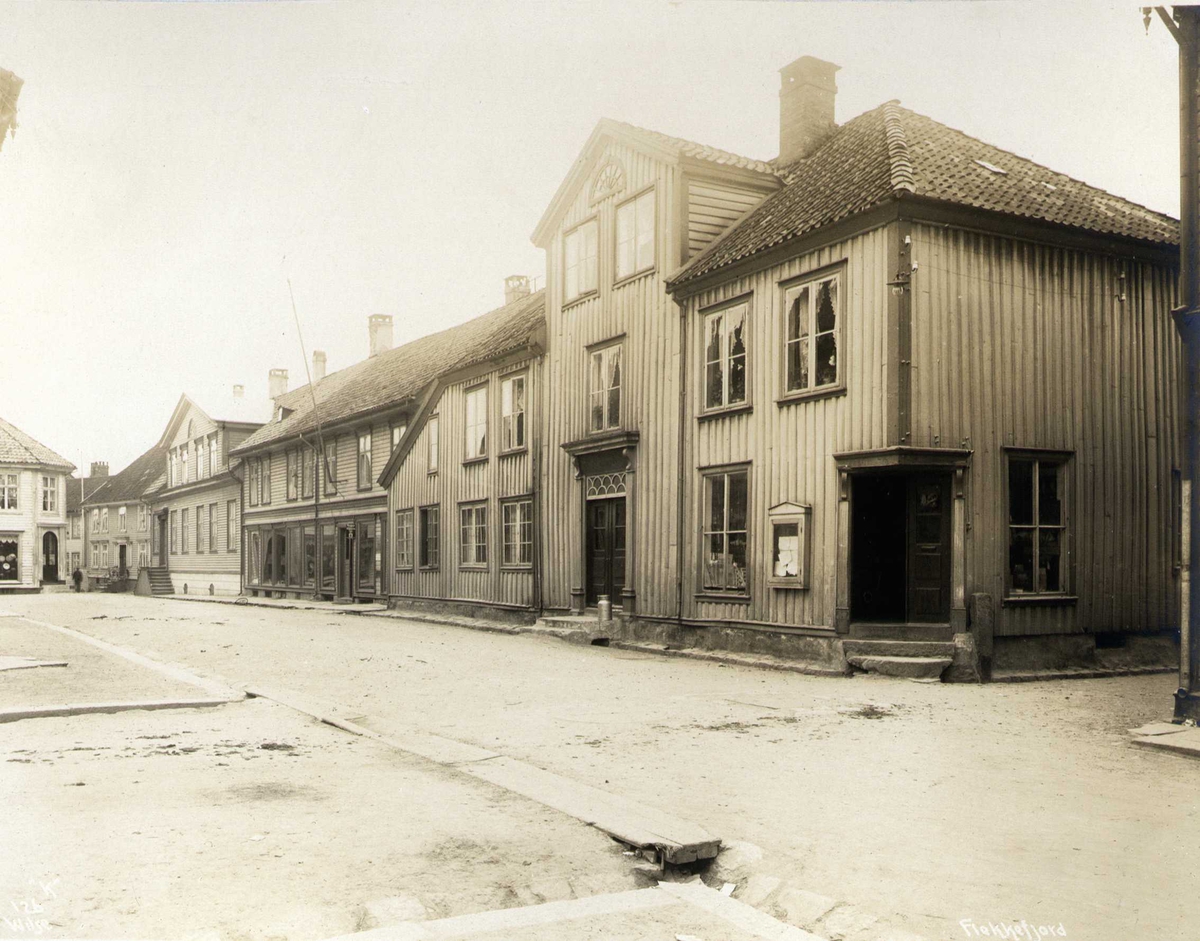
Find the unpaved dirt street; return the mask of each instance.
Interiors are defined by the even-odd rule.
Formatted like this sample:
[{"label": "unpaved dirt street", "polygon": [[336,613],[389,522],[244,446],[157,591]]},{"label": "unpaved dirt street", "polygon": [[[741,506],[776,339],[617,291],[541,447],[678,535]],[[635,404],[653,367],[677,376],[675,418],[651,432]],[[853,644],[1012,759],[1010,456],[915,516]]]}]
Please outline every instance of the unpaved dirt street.
[{"label": "unpaved dirt street", "polygon": [[[415,727],[489,748],[694,820],[726,840],[748,840],[765,848],[761,870],[891,918],[933,938],[966,938],[959,920],[1063,925],[1068,937],[1088,941],[1195,938],[1200,930],[1200,897],[1187,886],[1200,867],[1198,763],[1129,746],[1124,730],[1168,714],[1174,679],[1171,675],[1002,686],[925,685],[884,678],[823,679],[564,644],[538,637],[497,635],[397,619],[94,595],[6,599],[4,605],[228,682],[273,686],[345,706],[379,729]],[[365,819],[389,821],[399,809],[386,801]],[[321,861],[316,847],[302,855],[305,868]],[[384,802],[379,785],[356,792]],[[391,851],[399,858],[409,852],[401,840]],[[309,820],[326,819],[318,801]],[[0,727],[7,748],[13,727]],[[17,777],[3,764],[6,785]],[[263,887],[243,886],[248,899]]]}]

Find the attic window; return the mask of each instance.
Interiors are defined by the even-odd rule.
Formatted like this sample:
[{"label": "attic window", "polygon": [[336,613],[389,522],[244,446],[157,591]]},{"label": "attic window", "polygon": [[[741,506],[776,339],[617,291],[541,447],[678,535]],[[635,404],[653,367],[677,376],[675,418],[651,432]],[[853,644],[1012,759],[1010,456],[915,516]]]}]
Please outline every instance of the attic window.
[{"label": "attic window", "polygon": [[975,163],[994,173],[1001,175],[1007,175],[1007,171],[995,165],[980,159],[976,159]]},{"label": "attic window", "polygon": [[277,422],[281,422],[291,415],[290,414],[294,411],[283,406],[277,406],[275,420]]}]

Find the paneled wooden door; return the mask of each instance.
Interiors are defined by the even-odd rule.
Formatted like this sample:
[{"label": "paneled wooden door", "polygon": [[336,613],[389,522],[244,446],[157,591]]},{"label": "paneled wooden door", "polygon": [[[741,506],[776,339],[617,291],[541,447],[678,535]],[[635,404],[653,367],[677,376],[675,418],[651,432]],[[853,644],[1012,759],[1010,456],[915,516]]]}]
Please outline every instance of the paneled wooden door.
[{"label": "paneled wooden door", "polygon": [[950,606],[951,550],[951,522],[950,477],[946,475],[916,475],[908,479],[908,621],[945,623],[949,621]]},{"label": "paneled wooden door", "polygon": [[607,595],[614,605],[619,604],[625,581],[626,533],[626,506],[624,497],[588,501],[587,507],[587,605],[596,605],[600,595]]}]

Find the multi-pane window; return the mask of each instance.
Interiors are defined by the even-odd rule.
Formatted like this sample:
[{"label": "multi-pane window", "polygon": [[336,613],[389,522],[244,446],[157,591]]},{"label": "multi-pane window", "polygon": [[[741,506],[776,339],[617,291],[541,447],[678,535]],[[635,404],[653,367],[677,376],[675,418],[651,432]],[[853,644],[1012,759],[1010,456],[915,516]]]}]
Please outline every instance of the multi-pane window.
[{"label": "multi-pane window", "polygon": [[174,554],[177,550],[178,538],[178,515],[176,510],[170,510],[169,514],[170,520],[170,552]]},{"label": "multi-pane window", "polygon": [[785,334],[786,392],[799,392],[838,384],[838,324],[840,316],[839,299],[839,275],[833,275],[789,288],[785,294]]},{"label": "multi-pane window", "polygon": [[209,476],[209,472],[206,460],[206,438],[201,438],[196,440],[195,444],[196,454],[196,472],[197,480]]},{"label": "multi-pane window", "polygon": [[100,532],[105,533],[109,533],[109,511],[107,507],[101,509],[100,518]]},{"label": "multi-pane window", "polygon": [[427,444],[428,448],[427,465],[428,472],[433,473],[438,470],[439,452],[439,420],[437,415],[433,415],[427,422]]},{"label": "multi-pane window", "polygon": [[1009,589],[1013,594],[1034,593],[1063,593],[1067,591],[1065,557],[1066,521],[1064,502],[1064,456],[1010,455],[1008,462],[1009,530]]},{"label": "multi-pane window", "polygon": [[324,453],[324,494],[329,495],[336,495],[338,491],[337,476],[337,445],[335,440],[326,449]]},{"label": "multi-pane window", "polygon": [[487,455],[487,385],[468,390],[465,397],[466,425],[466,436],[465,459],[469,460]]},{"label": "multi-pane window", "polygon": [[286,466],[286,478],[287,482],[286,497],[289,501],[298,499],[300,482],[300,464],[297,451],[289,450],[285,452]]},{"label": "multi-pane window", "polygon": [[196,530],[195,534],[196,538],[195,550],[198,554],[204,551],[204,539],[205,507],[199,504],[196,508]]},{"label": "multi-pane window", "polygon": [[372,432],[368,429],[358,433],[357,469],[357,485],[359,490],[370,490],[372,483]]},{"label": "multi-pane window", "polygon": [[395,552],[395,568],[400,569],[411,569],[413,565],[414,533],[414,515],[412,509],[404,509],[396,511]]},{"label": "multi-pane window", "polygon": [[420,508],[420,552],[419,565],[424,568],[437,568],[440,560],[440,509],[437,505]]},{"label": "multi-pane window", "polygon": [[248,501],[250,506],[258,506],[261,487],[261,462],[257,460],[251,460],[248,466],[248,477],[247,481]]},{"label": "multi-pane window", "polygon": [[399,422],[391,425],[391,452],[395,451],[403,437],[407,429],[407,424],[403,422]]},{"label": "multi-pane window", "polygon": [[19,508],[18,503],[18,474],[13,474],[0,475],[0,509],[14,510]]},{"label": "multi-pane window", "polygon": [[117,531],[123,533],[127,531],[127,507],[123,506],[118,509],[118,514]]},{"label": "multi-pane window", "polygon": [[619,427],[621,422],[622,345],[616,344],[591,352],[589,395],[590,415],[590,429],[594,432]]},{"label": "multi-pane window", "polygon": [[260,502],[264,505],[270,505],[272,496],[272,480],[271,457],[269,453],[261,459],[261,474],[260,478],[261,488],[261,497]]},{"label": "multi-pane window", "polygon": [[564,237],[564,302],[597,289],[598,253],[598,222],[593,219],[577,227]]},{"label": "multi-pane window", "polygon": [[705,349],[704,378],[704,407],[709,410],[746,402],[747,389],[747,351],[746,336],[747,304],[741,304],[706,315],[704,323]]},{"label": "multi-pane window", "polygon": [[189,481],[188,470],[189,465],[188,460],[188,446],[185,444],[180,447],[180,483],[186,483]]},{"label": "multi-pane window", "polygon": [[213,503],[208,506],[208,549],[210,553],[214,553],[218,551],[217,504]]},{"label": "multi-pane window", "polygon": [[226,541],[227,551],[232,552],[237,550],[238,546],[237,505],[237,500],[228,500],[227,504],[226,527]]},{"label": "multi-pane window", "polygon": [[702,588],[706,591],[746,593],[748,584],[747,568],[748,471],[740,470],[711,474],[704,476],[703,533],[703,563]]},{"label": "multi-pane window", "polygon": [[651,268],[655,265],[655,192],[651,190],[619,207],[616,214],[616,278],[620,279]]},{"label": "multi-pane window", "polygon": [[465,566],[482,566],[487,564],[487,508],[485,504],[460,507],[460,565]]},{"label": "multi-pane window", "polygon": [[501,449],[504,451],[525,448],[525,400],[526,378],[523,374],[504,379],[501,384],[502,436]]},{"label": "multi-pane window", "polygon": [[220,453],[218,447],[217,433],[213,432],[208,437],[208,451],[210,463],[210,473],[214,474],[218,471],[220,464]]},{"label": "multi-pane window", "polygon": [[137,551],[137,563],[139,568],[148,566],[149,562],[149,544],[145,541],[139,541]]},{"label": "multi-pane window", "polygon": [[138,505],[138,531],[145,532],[149,530],[149,517],[148,508],[144,505]]},{"label": "multi-pane window", "polygon": [[526,566],[532,564],[533,550],[532,500],[505,502],[502,506],[502,561],[504,566]]},{"label": "multi-pane window", "polygon": [[179,511],[180,515],[180,551],[185,554],[188,552],[189,534],[189,511],[186,507]]},{"label": "multi-pane window", "polygon": [[57,476],[42,476],[42,508],[43,512],[57,512],[58,480]]},{"label": "multi-pane window", "polygon": [[303,446],[300,452],[301,474],[301,496],[305,499],[313,498],[314,490],[314,462],[315,452],[311,447]]}]

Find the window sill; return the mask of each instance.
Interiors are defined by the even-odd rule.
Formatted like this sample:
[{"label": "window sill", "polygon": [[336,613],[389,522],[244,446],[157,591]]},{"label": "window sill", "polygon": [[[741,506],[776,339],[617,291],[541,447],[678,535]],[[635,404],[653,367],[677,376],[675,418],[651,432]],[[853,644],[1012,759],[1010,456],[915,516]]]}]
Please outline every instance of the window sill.
[{"label": "window sill", "polygon": [[488,454],[476,457],[464,459],[461,463],[463,467],[486,463],[489,459]]},{"label": "window sill", "polygon": [[741,403],[732,406],[728,406],[721,408],[715,408],[701,412],[697,416],[697,421],[703,422],[715,420],[730,416],[753,413],[753,405],[750,403]]},{"label": "window sill", "polygon": [[798,579],[782,580],[784,579],[768,579],[767,585],[772,589],[785,590],[808,590],[810,586],[803,583]]},{"label": "window sill", "polygon": [[612,286],[614,290],[625,286],[640,279],[654,275],[657,269],[655,265],[650,267],[621,277],[614,281]]},{"label": "window sill", "polygon": [[564,312],[587,301],[599,297],[599,289],[592,289],[588,291],[563,301],[561,308]]},{"label": "window sill", "polygon": [[532,572],[532,564],[509,564],[507,565],[501,565],[501,572],[527,573]]},{"label": "window sill", "polygon": [[529,449],[525,446],[518,447],[499,452],[498,456],[500,459],[526,454]]},{"label": "window sill", "polygon": [[696,592],[694,597],[697,601],[716,603],[729,603],[750,604],[752,599],[748,595],[742,594],[726,594],[710,592]]},{"label": "window sill", "polygon": [[788,393],[780,396],[776,401],[777,406],[782,407],[794,404],[838,396],[845,395],[847,390],[845,384],[839,384],[805,391]]},{"label": "window sill", "polygon": [[1023,594],[1006,595],[1002,599],[1002,606],[1025,606],[1048,605],[1073,606],[1079,601],[1077,596],[1062,594],[1040,593],[1027,593]]},{"label": "window sill", "polygon": [[460,564],[459,567],[460,571],[479,572],[484,572],[488,571],[488,566],[485,564]]},{"label": "window sill", "polygon": [[412,573],[414,571],[413,566],[397,566],[395,570],[397,572],[408,574]]},{"label": "window sill", "polygon": [[423,565],[419,567],[419,571],[423,573],[435,573],[440,571],[440,565]]}]

